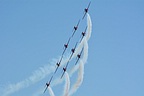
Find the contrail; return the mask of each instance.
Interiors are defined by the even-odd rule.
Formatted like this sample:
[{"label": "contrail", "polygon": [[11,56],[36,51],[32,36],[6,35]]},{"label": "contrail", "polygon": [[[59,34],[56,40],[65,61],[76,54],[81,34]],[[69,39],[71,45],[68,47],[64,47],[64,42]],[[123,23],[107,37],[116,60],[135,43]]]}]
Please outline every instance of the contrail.
[{"label": "contrail", "polygon": [[[20,90],[21,89],[29,87],[29,86],[34,84],[42,80],[46,77],[53,72],[54,72],[55,68],[55,66],[56,62],[52,62],[49,64],[39,68],[38,70],[34,71],[32,75],[26,79],[23,80],[17,83],[13,84],[6,85],[7,87],[2,90],[2,95],[0,96],[8,96]],[[62,67],[62,65],[66,64],[66,63],[68,60],[68,56],[66,56],[63,60],[61,66],[60,67]]]},{"label": "contrail", "polygon": [[[34,71],[32,75],[26,79],[23,80],[17,83],[13,84],[6,85],[7,87],[2,90],[2,95],[0,96],[8,96],[24,88],[26,88],[42,80],[46,77],[53,72],[54,72],[55,68],[56,61],[54,64],[54,62],[52,62],[49,64],[39,68],[38,70]],[[68,57],[70,56],[65,56],[67,57],[63,58],[63,62],[62,60],[61,64],[60,68],[61,67],[65,64],[67,63],[65,62],[67,62],[69,58]],[[78,51],[78,49],[72,57],[73,58],[75,58],[77,53],[81,50]],[[79,48],[79,50],[82,46],[79,44],[77,48]],[[60,59],[55,60],[57,61],[58,60]]]},{"label": "contrail", "polygon": [[[55,68],[55,66],[56,62],[53,62],[45,66],[41,67],[37,70],[33,72],[33,74],[29,77],[17,83],[13,84],[6,85],[8,86],[5,88],[4,89],[1,96],[8,96],[24,88],[26,88],[42,80],[46,77],[53,72],[54,72]],[[80,51],[81,48],[83,47],[84,41],[83,42],[84,38],[81,43],[78,45],[74,54],[72,57],[73,58],[75,58]],[[91,22],[89,14],[87,14],[88,21],[88,25],[90,25],[87,30],[90,32],[87,36],[86,34],[86,38],[88,41],[91,35]],[[61,68],[68,60],[68,56],[66,56],[61,63],[61,67],[60,65]],[[56,61],[59,60],[58,58]],[[69,74],[71,75],[74,73]]]},{"label": "contrail", "polygon": [[[78,45],[75,52],[72,57],[70,61],[77,56],[77,54],[82,50],[80,50],[83,46],[84,45],[84,41],[81,41],[80,45],[79,43]],[[52,87],[57,85],[58,84],[62,83],[63,81],[64,80],[59,78],[61,77],[56,77],[58,78],[54,79],[54,81],[52,81],[51,85]],[[62,63],[61,61],[61,66],[59,67],[61,67],[65,64],[66,64],[69,58],[69,56],[65,56],[67,57],[64,57]],[[42,90],[41,89],[37,91],[34,95],[35,96],[39,96],[43,94]],[[69,74],[70,76],[71,77],[75,71],[74,71]],[[54,71],[55,70],[51,71],[54,72]],[[76,69],[75,67],[74,69]],[[47,75],[49,75],[48,73]],[[8,96],[7,94],[6,96]],[[77,66],[77,65],[76,64],[76,66]],[[77,68],[78,70],[78,67]]]},{"label": "contrail", "polygon": [[87,20],[88,28],[87,33],[88,33],[86,37],[85,39],[84,37],[84,48],[83,57],[84,58],[80,59],[80,63],[78,75],[78,78],[75,84],[74,83],[70,91],[70,96],[77,91],[80,86],[81,85],[83,81],[84,69],[84,65],[87,61],[88,55],[88,41],[91,35],[92,26],[91,19],[88,13],[87,15]]},{"label": "contrail", "polygon": [[[88,55],[88,40],[90,39],[91,35],[92,26],[91,19],[88,13],[87,15],[87,22],[88,26],[87,30],[87,34],[83,39],[81,43],[80,43],[76,49],[76,53],[75,51],[74,56],[75,58],[78,53],[79,53],[83,46],[84,46],[83,58],[80,60],[80,64],[78,64],[71,70],[69,74],[70,76],[71,77],[74,72],[79,68],[79,72],[77,81],[76,82],[73,86],[71,90],[70,89],[70,94],[68,95],[72,95],[75,91],[76,92],[78,88],[79,88],[83,81],[84,69],[84,65],[87,61]],[[59,76],[57,79],[56,78],[52,86],[54,86],[62,82],[64,80],[59,80]],[[80,67],[77,66],[80,65]]]},{"label": "contrail", "polygon": [[53,91],[51,87],[49,85],[48,89],[50,94],[50,96],[55,96]]},{"label": "contrail", "polygon": [[15,92],[19,91],[19,90],[27,87],[45,78],[47,74],[48,75],[54,70],[54,66],[47,65],[43,67],[41,67],[37,70],[33,72],[32,76],[31,76],[26,79],[15,84],[9,84],[3,92],[2,96],[7,96]]},{"label": "contrail", "polygon": [[[88,54],[88,40],[90,39],[91,35],[92,26],[91,19],[88,13],[87,16],[87,23],[88,27],[87,30],[87,34],[83,39],[76,49],[76,50],[73,56],[72,57],[72,58],[76,57],[78,53],[79,53],[83,46],[84,46],[84,52],[83,59],[81,61],[85,64],[87,60]],[[56,78],[53,82],[55,82],[51,85],[53,86],[57,86],[55,85],[62,83],[63,79],[60,80],[59,78],[61,77]],[[80,64],[77,64],[69,73],[70,77],[71,77],[73,73],[77,71],[79,67],[77,66]],[[78,83],[80,83],[79,86],[80,86],[83,80],[84,68],[84,64],[82,68],[83,68],[81,71],[81,76],[78,77],[81,77],[81,82]],[[71,95],[78,89],[71,89],[70,91]],[[79,88],[78,86],[77,88]]]},{"label": "contrail", "polygon": [[[55,67],[56,62],[55,63],[53,62],[52,62],[49,64],[39,68],[38,70],[34,71],[32,75],[26,79],[14,84],[5,85],[8,86],[2,90],[2,96],[8,96],[24,88],[26,88],[33,84],[34,84],[42,80],[47,76],[53,72],[54,72],[55,68]],[[69,58],[69,56],[65,56],[67,57],[63,58],[63,62],[62,60],[61,64],[60,68],[61,67],[65,64],[66,64]],[[73,58],[77,57],[75,56],[77,55],[73,56],[71,57]],[[56,59],[56,61],[59,60],[60,59]],[[80,47],[82,46],[77,46]]]},{"label": "contrail", "polygon": [[87,30],[89,33],[88,35],[87,33],[86,39],[89,40],[91,36],[92,28],[92,24],[91,19],[89,14],[87,12],[87,23],[88,27]]},{"label": "contrail", "polygon": [[70,81],[69,75],[66,71],[65,73],[65,83],[66,81],[64,88],[63,96],[69,96]]},{"label": "contrail", "polygon": [[81,85],[83,81],[84,69],[84,64],[86,63],[88,56],[88,45],[86,40],[85,39],[84,48],[83,57],[84,58],[80,59],[79,63],[79,67],[78,78],[76,82],[75,81],[75,85],[74,83],[70,91],[70,96],[77,91],[80,86]]},{"label": "contrail", "polygon": [[[78,49],[77,47],[75,54],[76,53],[75,55],[74,53],[74,56],[78,55],[76,54],[79,53],[82,47],[84,46],[85,47],[84,50],[84,54],[86,55],[82,55],[85,57],[82,57],[86,59],[83,59],[84,65],[86,63],[88,55],[88,40],[90,39],[92,30],[92,24],[91,19],[89,14],[87,12],[87,24],[88,26],[86,32],[87,30],[87,35],[85,36],[79,45]],[[70,73],[70,75],[74,73],[74,72],[78,70],[78,64],[72,68],[69,73]]]},{"label": "contrail", "polygon": [[84,68],[84,64],[80,59],[80,64],[79,68],[78,77],[76,83],[72,86],[72,90],[71,88],[69,95],[70,93],[70,96],[74,93],[75,93],[82,83],[83,81]]}]

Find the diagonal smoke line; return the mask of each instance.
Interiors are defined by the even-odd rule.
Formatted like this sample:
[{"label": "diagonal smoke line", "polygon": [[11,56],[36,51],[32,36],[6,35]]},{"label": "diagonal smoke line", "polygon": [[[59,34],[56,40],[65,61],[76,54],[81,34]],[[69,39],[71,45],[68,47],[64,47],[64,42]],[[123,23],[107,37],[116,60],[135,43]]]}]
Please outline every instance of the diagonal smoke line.
[{"label": "diagonal smoke line", "polygon": [[77,91],[81,84],[82,84],[84,75],[84,65],[87,61],[88,55],[88,41],[91,36],[92,25],[90,16],[89,15],[88,13],[87,16],[87,20],[88,28],[87,33],[88,33],[86,37],[85,39],[84,37],[84,48],[83,57],[80,61],[80,65],[78,75],[78,79],[77,80],[73,85],[70,91],[70,96]]},{"label": "diagonal smoke line", "polygon": [[[38,70],[34,71],[32,75],[29,77],[17,83],[13,84],[11,84],[7,85],[6,89],[5,87],[2,93],[2,96],[8,96],[24,88],[26,88],[32,85],[33,84],[34,84],[42,80],[47,76],[53,72],[54,72],[55,68],[55,64],[57,63],[53,64],[55,63],[53,62],[49,64],[39,68]],[[66,63],[68,60],[68,56],[66,56],[61,63],[61,64],[60,68],[61,67],[65,64],[66,64]],[[73,56],[71,57],[74,58],[76,57],[76,53],[77,51],[77,55],[80,50],[79,51],[77,50]],[[79,44],[77,48],[81,49],[79,48],[81,47],[83,47]],[[58,58],[57,60],[59,60]]]},{"label": "diagonal smoke line", "polygon": [[[91,19],[88,13],[87,15],[87,25],[88,23],[87,33],[88,33],[83,39],[76,49],[76,50],[73,56],[72,57],[72,58],[76,57],[78,53],[79,53],[83,46],[85,47],[84,50],[84,54],[86,54],[82,57],[86,59],[83,59],[84,65],[86,63],[88,55],[88,45],[87,41],[88,41],[91,35],[92,26]],[[53,84],[52,85],[52,86],[56,86],[57,84],[62,83],[63,79],[58,79],[61,77],[59,77],[55,79]],[[78,64],[69,72],[70,78],[75,71],[76,73],[76,69],[77,71],[79,67],[77,66],[80,64]],[[83,81],[82,75],[83,75],[82,73],[81,78],[82,78],[81,81]],[[71,96],[74,92],[71,91]],[[78,85],[80,86],[82,82]]]},{"label": "diagonal smoke line", "polygon": [[84,58],[80,59],[79,66],[78,79],[77,80],[73,85],[70,91],[70,96],[76,92],[82,83],[83,82],[84,68],[84,64],[86,63],[88,56],[88,45],[86,40],[85,39],[84,48],[83,57]]},{"label": "diagonal smoke line", "polygon": [[[88,35],[87,33],[86,37],[84,37],[82,41],[79,45],[80,47],[77,48],[75,53],[74,56],[78,55],[76,54],[79,53],[83,46],[84,46],[83,58],[80,60],[80,64],[77,65],[80,65],[79,69],[78,78],[75,84],[74,83],[72,89],[71,89],[69,94],[71,95],[76,92],[78,88],[79,88],[83,81],[84,69],[84,65],[87,61],[88,55],[88,40],[89,40],[91,36],[92,26],[91,19],[88,13],[87,16],[87,22],[88,26],[87,31]],[[70,76],[72,76],[72,75],[78,68],[78,66],[76,66],[72,69],[74,70],[71,70]],[[56,79],[54,83],[56,85],[62,82],[63,80]],[[63,96],[65,96],[64,94]]]},{"label": "diagonal smoke line", "polygon": [[69,95],[70,93],[70,96],[74,93],[75,93],[82,83],[83,81],[84,67],[84,63],[80,60],[79,70],[78,75],[77,81],[76,81],[74,85],[73,83],[72,90],[71,88]]},{"label": "diagonal smoke line", "polygon": [[11,84],[7,85],[7,86],[3,92],[2,96],[8,96],[13,93],[19,91],[19,90],[27,87],[43,79],[45,78],[43,77],[47,77],[45,76],[50,74],[53,69],[54,71],[54,66],[47,65],[43,67],[40,67],[38,70],[34,71],[32,75],[26,79],[14,84]]},{"label": "diagonal smoke line", "polygon": [[[13,84],[6,85],[8,86],[5,88],[4,89],[1,96],[8,96],[24,88],[26,88],[32,85],[33,84],[34,84],[42,80],[47,76],[53,72],[54,72],[55,68],[56,61],[55,64],[53,62],[45,66],[41,67],[37,70],[33,72],[33,74],[29,77],[17,83]],[[84,42],[84,38],[81,43],[78,45],[74,54],[72,57],[73,58],[75,58],[80,51],[80,50],[83,46]],[[68,56],[66,56],[61,63],[62,66],[59,67],[62,67],[68,60]],[[87,30],[89,30],[87,31],[91,32],[91,27],[92,26],[89,26]],[[86,36],[87,40],[90,38],[91,34],[91,33],[90,34]],[[88,25],[90,25],[91,22],[92,21],[88,21]],[[90,18],[89,14],[87,14],[88,18]],[[74,73],[69,74],[71,75]],[[59,60],[58,58],[57,60]]]},{"label": "diagonal smoke line", "polygon": [[[71,60],[70,61],[77,56],[77,55],[80,51],[80,50],[83,46],[84,42],[83,44],[84,41],[83,41],[79,44],[78,45],[74,54],[73,55]],[[63,81],[64,80],[59,78],[61,77],[57,77],[51,84],[51,87],[56,86],[58,84],[62,83]],[[66,64],[69,58],[69,56],[65,56],[67,57],[64,57],[63,61],[61,62],[61,66],[59,67],[61,67],[65,64]],[[40,96],[44,93],[43,92],[41,89],[44,89],[43,88],[39,89],[34,95],[35,96]],[[74,72],[75,71],[71,72],[70,76],[72,76]],[[5,95],[3,96],[7,96],[9,95]],[[54,71],[55,70],[51,71],[54,72]],[[47,75],[49,75],[48,73]],[[79,49],[79,50],[78,51],[78,49]],[[57,60],[56,59],[56,61],[57,61]],[[53,65],[53,67],[54,67],[54,66]],[[47,68],[48,68],[48,67],[47,66]]]},{"label": "diagonal smoke line", "polygon": [[[38,70],[34,71],[32,75],[29,77],[17,83],[13,84],[11,84],[7,85],[6,89],[5,87],[2,93],[2,96],[8,96],[24,88],[26,88],[32,85],[33,84],[34,84],[42,80],[47,76],[53,72],[54,72],[55,68],[55,67],[56,62],[55,63],[53,62],[52,62],[49,64],[39,68]],[[69,58],[69,56],[66,56],[61,63],[61,64],[60,68],[61,67],[65,64],[66,64]],[[79,50],[75,50],[77,51],[73,54],[72,59],[76,57],[76,54],[79,54],[77,53],[81,51]],[[82,43],[84,42],[82,42],[76,47],[79,49],[82,47]],[[56,61],[59,60],[60,59],[56,59]]]}]

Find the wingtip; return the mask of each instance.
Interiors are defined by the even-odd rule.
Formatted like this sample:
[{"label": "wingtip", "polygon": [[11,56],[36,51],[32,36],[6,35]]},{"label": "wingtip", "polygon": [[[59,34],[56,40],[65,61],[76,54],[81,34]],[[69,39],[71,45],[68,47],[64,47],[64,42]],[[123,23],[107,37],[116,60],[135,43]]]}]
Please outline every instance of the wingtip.
[{"label": "wingtip", "polygon": [[60,79],[62,79],[63,75],[62,75]]},{"label": "wingtip", "polygon": [[90,7],[91,2],[90,0],[89,5]]},{"label": "wingtip", "polygon": [[47,88],[46,88],[43,93],[44,94],[46,92]]},{"label": "wingtip", "polygon": [[83,21],[84,17],[84,15],[82,18]]}]

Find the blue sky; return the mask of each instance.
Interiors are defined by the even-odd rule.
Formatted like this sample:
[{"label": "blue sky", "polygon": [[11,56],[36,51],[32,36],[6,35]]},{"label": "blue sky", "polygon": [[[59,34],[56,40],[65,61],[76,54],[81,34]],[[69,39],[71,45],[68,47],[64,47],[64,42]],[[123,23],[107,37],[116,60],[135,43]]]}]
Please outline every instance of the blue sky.
[{"label": "blue sky", "polygon": [[[92,29],[92,35],[89,41],[89,55],[87,63],[85,66],[84,82],[80,88],[73,96],[92,96],[90,95],[99,96],[144,96],[144,69],[144,26],[144,0],[93,0],[89,10],[89,13],[91,17],[93,26]],[[69,1],[65,0],[57,1],[59,0],[0,0],[0,91],[8,85],[16,83],[25,79],[32,75],[33,72],[39,68],[51,62],[54,58],[58,58],[60,56],[63,49],[63,45],[68,39],[72,32],[73,27],[83,15],[83,9],[88,6],[89,0],[81,1],[83,0],[73,0]],[[33,85],[28,88],[25,88],[9,96],[30,96],[33,91],[38,87],[44,86],[45,82],[50,79],[47,77],[42,82]],[[81,26],[75,38],[79,37],[80,31],[84,30],[86,21],[86,18],[81,24]],[[59,86],[55,86],[54,90],[57,95],[58,96],[61,92],[60,88],[64,86],[61,85]],[[44,96],[48,95],[48,91],[45,95]]]}]

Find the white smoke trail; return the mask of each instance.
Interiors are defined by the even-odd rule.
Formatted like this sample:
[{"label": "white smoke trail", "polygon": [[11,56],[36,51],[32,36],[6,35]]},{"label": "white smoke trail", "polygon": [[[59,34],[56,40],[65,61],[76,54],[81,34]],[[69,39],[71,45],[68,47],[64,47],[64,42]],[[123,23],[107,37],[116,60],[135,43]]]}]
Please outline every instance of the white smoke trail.
[{"label": "white smoke trail", "polygon": [[72,86],[72,90],[71,88],[69,95],[70,93],[70,96],[74,93],[75,93],[82,83],[83,81],[84,67],[84,63],[80,60],[79,70],[78,75],[78,76],[76,83]]},{"label": "white smoke trail", "polygon": [[[42,80],[47,76],[53,72],[54,72],[55,68],[55,64],[57,64],[52,62],[51,65],[49,64],[43,67],[40,67],[38,70],[34,71],[32,75],[26,79],[14,84],[5,85],[8,87],[4,88],[4,90],[2,91],[2,95],[0,96],[8,96],[24,88],[26,88],[32,85],[33,84],[34,84]],[[69,56],[66,57],[62,59],[64,60],[61,62],[61,66],[59,67],[61,67],[65,64],[67,64],[65,63],[69,60],[68,59]],[[74,55],[73,54],[72,58],[75,58],[79,51],[76,51]],[[83,46],[80,45],[76,48],[80,48],[79,49]],[[62,81],[56,84],[62,83],[61,82],[63,81],[62,80],[58,80],[58,81]],[[37,92],[39,95],[41,92],[40,90],[39,93]]]},{"label": "white smoke trail", "polygon": [[51,87],[49,85],[48,89],[50,94],[50,96],[55,96],[53,91]]},{"label": "white smoke trail", "polygon": [[70,81],[69,75],[66,71],[65,73],[65,85],[64,89],[63,96],[69,96]]},{"label": "white smoke trail", "polygon": [[89,32],[86,37],[87,40],[89,40],[91,36],[92,28],[92,24],[90,15],[87,13],[87,24],[88,26],[87,31]]},{"label": "white smoke trail", "polygon": [[[54,65],[52,61],[51,65],[50,67],[50,64],[49,64],[43,67],[40,67],[38,70],[34,71],[32,75],[26,79],[19,82],[15,84],[11,84],[7,85],[7,86],[3,92],[1,96],[8,96],[20,90],[21,89],[28,87],[31,85],[36,83],[40,81],[50,74],[50,73],[54,72],[55,68],[55,63]],[[81,47],[82,48],[84,43],[83,40],[82,41],[78,46],[73,56],[71,57],[74,58],[75,58],[80,51]],[[61,67],[68,61],[68,57],[64,58],[63,57],[63,61],[61,63],[62,66],[59,67]],[[90,34],[86,36],[87,40],[90,38],[91,33],[88,33]],[[88,30],[90,30],[89,32],[91,32],[91,27],[92,26],[89,26],[88,25]],[[89,19],[90,20],[90,17],[88,13],[87,16]],[[90,25],[91,22],[91,21],[88,21],[88,24]],[[74,73],[69,74],[71,75]]]},{"label": "white smoke trail", "polygon": [[[77,55],[81,50],[79,49],[82,49],[84,43],[83,39],[82,42],[79,44],[78,45],[74,54],[71,59],[71,60],[77,56]],[[51,85],[52,87],[57,85],[58,84],[62,83],[63,81],[64,80],[59,78],[61,77],[58,77],[52,81]],[[40,96],[44,93],[43,92],[41,89],[43,88],[39,89],[35,94],[34,92],[34,96]],[[62,65],[66,64],[67,60],[68,62],[69,56],[65,56],[67,57],[64,57],[61,63],[61,64]],[[78,67],[76,64],[77,67],[73,68],[75,69],[68,75],[71,77],[75,71],[73,71],[78,69]],[[60,66],[60,68],[61,67],[63,66]],[[53,70],[53,72],[54,72],[54,71]],[[7,95],[6,94],[6,96],[7,96]]]},{"label": "white smoke trail", "polygon": [[[79,53],[83,46],[84,46],[83,58],[79,61],[81,61],[80,64],[81,62],[80,66],[81,65],[78,77],[77,82],[75,83],[70,91],[70,95],[71,95],[75,92],[76,92],[78,88],[79,88],[83,81],[84,69],[84,65],[87,61],[88,55],[88,40],[89,40],[91,36],[92,26],[91,19],[88,13],[87,15],[87,23],[88,27],[87,30],[87,34],[85,38],[84,36],[84,38],[80,44],[78,46],[74,55],[75,56]],[[77,67],[78,63],[75,67],[76,68],[73,68],[70,72],[70,76],[72,76],[72,74],[78,69],[78,65]],[[61,81],[58,79],[57,78],[54,84],[55,85],[56,85],[62,82],[62,79]]]},{"label": "white smoke trail", "polygon": [[[88,56],[88,41],[91,36],[92,28],[92,24],[91,19],[89,14],[87,12],[87,24],[88,26],[86,32],[87,30],[87,34],[79,45],[80,47],[77,48],[75,53],[77,53],[73,55],[77,56],[75,55],[77,55],[78,52],[79,53],[83,46],[85,46],[84,50],[84,54],[86,55],[82,55],[85,57],[82,57],[86,59],[83,59],[84,65],[86,63]],[[78,70],[78,63],[77,65],[73,67],[70,71],[70,74],[72,74],[76,71]],[[85,39],[86,39],[86,40],[85,41]]]},{"label": "white smoke trail", "polygon": [[76,64],[75,66],[71,68],[69,72],[70,76],[73,76],[71,74],[75,73],[78,69],[79,68],[79,64]]},{"label": "white smoke trail", "polygon": [[32,76],[31,76],[26,79],[15,84],[11,84],[7,86],[7,87],[3,92],[2,96],[7,96],[15,92],[19,91],[19,90],[27,87],[45,78],[47,74],[48,75],[54,70],[54,66],[47,65],[43,67],[41,67],[37,70],[33,72]]},{"label": "white smoke trail", "polygon": [[[51,62],[50,64],[43,66],[45,67],[40,67],[38,70],[34,71],[32,75],[26,79],[19,82],[15,84],[11,84],[7,85],[6,89],[5,87],[2,93],[2,96],[8,96],[20,90],[21,89],[29,87],[29,86],[38,82],[42,80],[47,76],[53,72],[55,71],[55,66],[56,62],[54,63],[55,62]],[[64,64],[66,64],[69,58],[69,56],[67,56],[64,58],[63,59],[61,63],[61,67],[60,65],[61,68]],[[76,57],[76,53],[77,55],[79,51],[77,50],[73,56],[72,55],[72,59]],[[79,48],[79,50],[82,46],[79,44],[77,48]],[[58,80],[61,81],[61,82],[57,83],[58,84],[62,82],[62,81],[63,80]],[[39,93],[37,92],[39,95],[40,93],[42,91],[39,91]],[[55,60],[57,61],[60,59]]]},{"label": "white smoke trail", "polygon": [[[90,39],[92,30],[92,25],[90,16],[87,12],[87,26],[88,24],[87,30],[87,34],[83,39],[79,45],[78,43],[78,46],[75,51],[75,52],[72,57],[73,58],[75,58],[77,55],[81,50],[83,46],[85,47],[84,50],[84,54],[85,54],[83,58],[86,58],[84,59],[83,59],[84,65],[86,63],[88,55],[88,40]],[[77,64],[69,73],[70,73],[69,76],[71,77],[74,72],[78,69],[78,68]],[[58,79],[59,77],[56,79],[55,80],[53,86],[54,86],[62,82],[63,81]]]},{"label": "white smoke trail", "polygon": [[[82,68],[81,71],[81,75],[78,76],[82,78],[80,81],[81,81],[79,85],[80,86],[83,80],[84,68],[84,64],[86,63],[88,55],[88,40],[90,39],[91,35],[92,26],[91,19],[88,13],[87,15],[87,23],[88,27],[87,30],[87,34],[81,42],[79,45],[78,43],[78,45],[73,56],[72,55],[72,59],[76,57],[77,55],[81,50],[84,45],[84,52],[83,59],[80,61],[83,61],[83,66],[80,68]],[[53,82],[54,83],[50,85],[52,86],[56,86],[58,84],[62,83],[63,79],[59,79],[61,78],[60,77],[56,78]],[[69,76],[71,77],[75,71],[79,68],[78,65],[80,64],[78,64],[69,72]],[[70,91],[71,95],[78,90],[76,89],[77,90],[74,89],[69,90],[71,91],[71,93]],[[62,62],[62,66],[63,65],[68,61],[68,57],[69,57],[68,55],[66,60],[64,57],[65,60],[64,61],[66,62]],[[40,96],[42,93],[42,91],[38,91],[37,94],[40,94],[36,96]],[[72,93],[72,90],[76,90],[74,91]]]},{"label": "white smoke trail", "polygon": [[77,80],[73,85],[70,91],[70,96],[76,92],[82,83],[83,82],[84,68],[84,64],[86,63],[88,56],[88,47],[87,40],[85,40],[84,47],[83,57],[84,58],[80,59],[79,63],[79,67],[78,78]]},{"label": "white smoke trail", "polygon": [[[7,87],[2,90],[1,96],[8,96],[20,90],[21,89],[29,87],[29,86],[38,82],[42,80],[47,76],[53,72],[54,72],[55,68],[55,64],[57,63],[54,62],[52,62],[49,64],[39,68],[38,70],[34,71],[32,75],[26,79],[14,84],[11,84],[7,85]],[[66,56],[61,63],[61,67],[60,65],[61,68],[65,63],[66,65],[66,63],[68,60],[69,59],[68,56]],[[59,60],[58,58],[56,61]]]},{"label": "white smoke trail", "polygon": [[91,35],[92,26],[91,19],[88,13],[87,16],[87,22],[88,26],[87,35],[85,39],[84,37],[84,48],[83,57],[80,61],[80,65],[79,69],[78,78],[75,84],[74,83],[70,91],[70,96],[77,91],[80,86],[81,85],[83,81],[84,69],[84,65],[87,61],[88,55],[88,41]]}]

